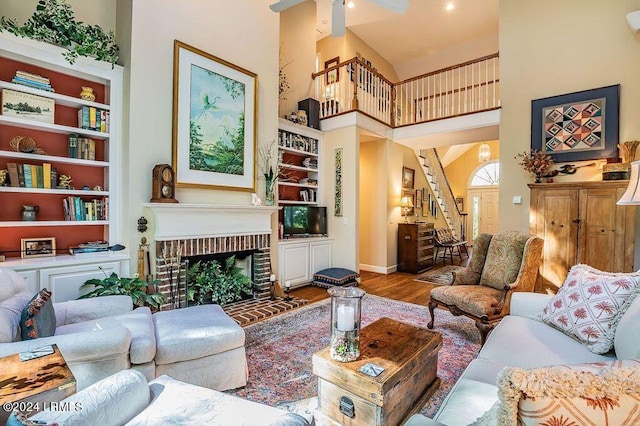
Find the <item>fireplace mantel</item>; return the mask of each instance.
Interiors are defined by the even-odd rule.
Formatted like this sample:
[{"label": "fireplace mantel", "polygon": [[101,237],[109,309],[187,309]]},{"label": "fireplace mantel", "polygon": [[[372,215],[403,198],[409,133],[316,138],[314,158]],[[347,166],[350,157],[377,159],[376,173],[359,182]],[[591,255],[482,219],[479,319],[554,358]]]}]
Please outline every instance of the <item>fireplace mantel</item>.
[{"label": "fireplace mantel", "polygon": [[154,241],[163,241],[196,238],[204,238],[247,235],[266,234],[271,234],[271,215],[279,209],[275,206],[220,205],[214,204],[191,204],[179,203],[175,204],[153,203],[145,203],[143,207],[154,214],[149,217],[149,224],[154,236]]}]

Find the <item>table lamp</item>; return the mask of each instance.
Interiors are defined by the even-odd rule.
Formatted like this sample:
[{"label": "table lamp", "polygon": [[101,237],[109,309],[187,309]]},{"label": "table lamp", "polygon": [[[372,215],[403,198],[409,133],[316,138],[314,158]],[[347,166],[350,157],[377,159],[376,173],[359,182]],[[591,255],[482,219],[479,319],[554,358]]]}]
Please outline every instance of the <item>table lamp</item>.
[{"label": "table lamp", "polygon": [[617,202],[618,205],[640,205],[640,161],[635,161],[631,163],[631,168],[629,182],[626,190],[622,196]]},{"label": "table lamp", "polygon": [[407,218],[409,210],[414,207],[413,202],[411,197],[406,195],[401,197],[400,205],[403,209],[403,214],[405,218],[404,223],[408,223],[408,218]]}]

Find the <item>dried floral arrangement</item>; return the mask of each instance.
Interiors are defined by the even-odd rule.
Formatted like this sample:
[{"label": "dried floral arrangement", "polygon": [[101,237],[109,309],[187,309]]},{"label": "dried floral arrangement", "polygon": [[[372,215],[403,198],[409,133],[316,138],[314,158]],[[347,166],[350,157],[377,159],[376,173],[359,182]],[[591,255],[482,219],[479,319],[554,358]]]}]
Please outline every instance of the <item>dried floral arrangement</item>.
[{"label": "dried floral arrangement", "polygon": [[554,162],[553,158],[549,155],[539,150],[531,150],[529,153],[525,152],[517,154],[514,158],[521,160],[518,164],[522,166],[524,170],[534,174],[538,183],[540,177],[548,173]]}]

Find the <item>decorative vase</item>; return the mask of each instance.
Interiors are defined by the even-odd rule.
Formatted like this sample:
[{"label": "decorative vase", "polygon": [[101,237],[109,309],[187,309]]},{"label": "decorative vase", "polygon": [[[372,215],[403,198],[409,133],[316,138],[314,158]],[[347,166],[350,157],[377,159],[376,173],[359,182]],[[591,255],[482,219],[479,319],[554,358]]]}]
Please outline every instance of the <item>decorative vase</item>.
[{"label": "decorative vase", "polygon": [[23,205],[21,213],[22,220],[25,221],[36,221],[37,219],[37,214],[39,210],[39,206]]},{"label": "decorative vase", "polygon": [[275,195],[273,189],[273,185],[272,180],[268,179],[266,179],[266,184],[265,205],[268,206],[273,206],[275,203]]},{"label": "decorative vase", "polygon": [[95,101],[96,97],[93,91],[93,88],[91,87],[86,86],[82,86],[82,90],[80,94],[80,98],[84,100],[91,101]]},{"label": "decorative vase", "polygon": [[535,177],[535,183],[541,183],[541,174],[536,174]]},{"label": "decorative vase", "polygon": [[331,330],[330,353],[331,358],[340,362],[348,362],[357,360],[360,355],[360,337],[359,337],[361,326],[361,300],[365,293],[364,291],[356,287],[332,287],[328,291],[331,297]]}]

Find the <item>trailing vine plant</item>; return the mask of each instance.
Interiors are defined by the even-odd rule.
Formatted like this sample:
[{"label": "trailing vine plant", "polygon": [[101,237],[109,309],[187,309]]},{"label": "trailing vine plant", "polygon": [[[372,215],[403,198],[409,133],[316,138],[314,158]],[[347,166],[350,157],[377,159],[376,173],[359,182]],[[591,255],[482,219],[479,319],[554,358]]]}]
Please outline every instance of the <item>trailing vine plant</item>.
[{"label": "trailing vine plant", "polygon": [[67,50],[62,54],[68,62],[73,64],[78,56],[94,57],[95,59],[115,64],[118,59],[118,48],[115,42],[115,36],[113,31],[106,32],[98,25],[85,24],[80,21],[76,21],[71,6],[63,0],[39,0],[33,15],[20,27],[13,18],[0,17],[0,30],[9,32],[15,35],[49,43],[60,46]]}]

